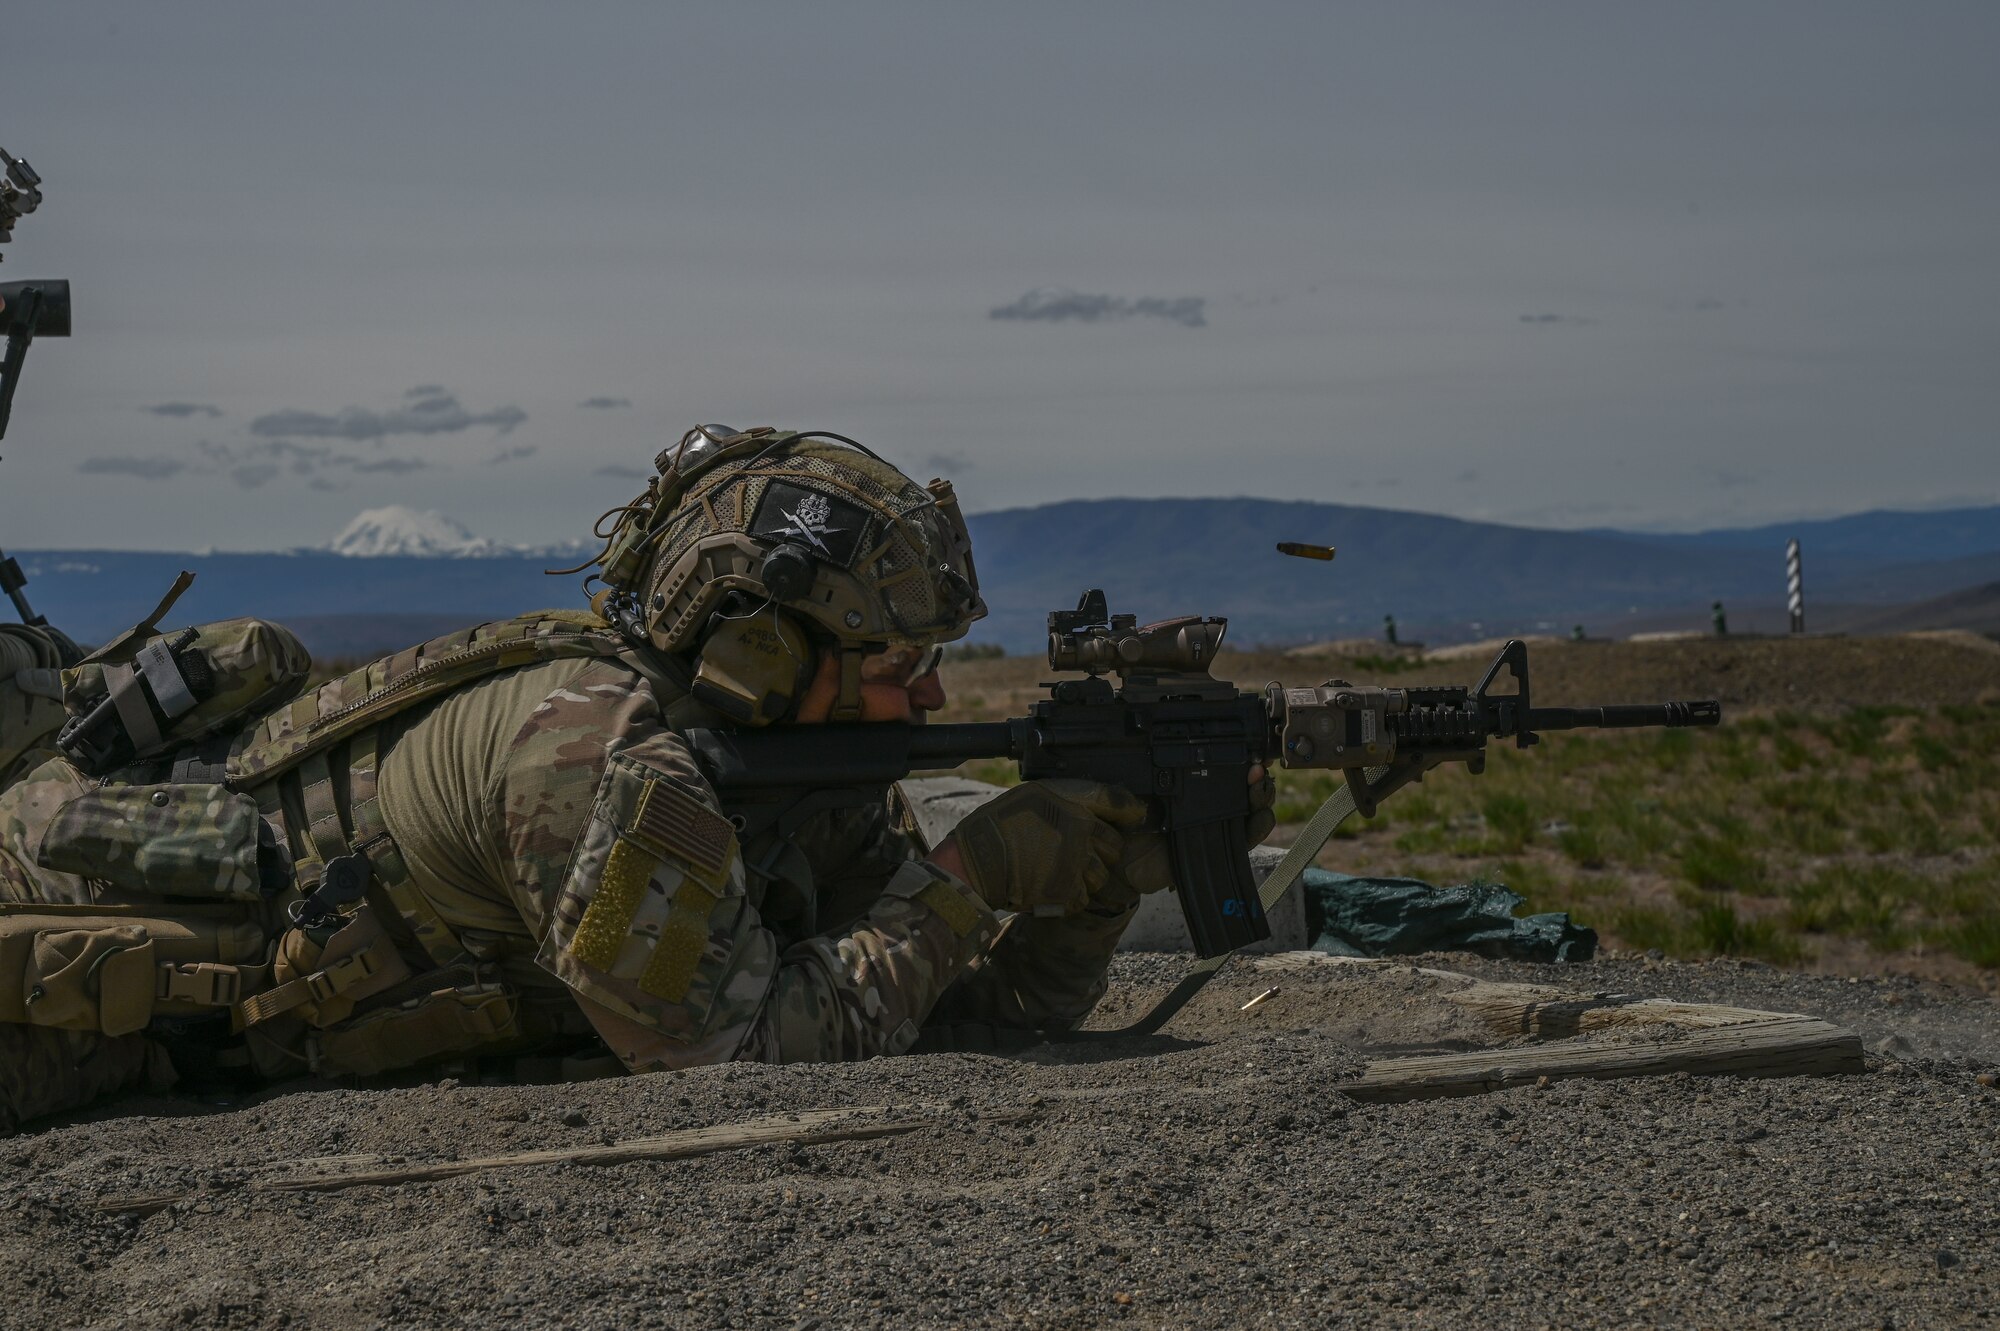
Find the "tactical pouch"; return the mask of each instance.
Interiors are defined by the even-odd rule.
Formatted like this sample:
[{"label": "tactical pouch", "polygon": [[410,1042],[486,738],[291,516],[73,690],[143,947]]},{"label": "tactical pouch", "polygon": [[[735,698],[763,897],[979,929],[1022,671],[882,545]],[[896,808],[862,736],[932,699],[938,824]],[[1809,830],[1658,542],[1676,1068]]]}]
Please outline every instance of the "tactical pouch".
[{"label": "tactical pouch", "polygon": [[384,992],[412,974],[370,907],[365,904],[328,937],[319,940],[320,929],[292,928],[280,939],[273,965],[273,988],[244,1001],[244,1023],[251,1026],[289,1012],[318,1027],[330,1026],[347,1018],[362,999]]},{"label": "tactical pouch", "polygon": [[309,653],[292,632],[267,621],[245,618],[201,625],[168,638],[143,622],[63,674],[63,702],[71,718],[58,742],[71,761],[87,772],[102,774],[126,763],[154,758],[218,734],[240,730],[244,722],[297,696],[312,666]]},{"label": "tactical pouch", "polygon": [[[22,625],[0,624],[0,789],[11,779],[46,757],[65,718],[61,700],[61,649],[52,631]],[[21,772],[9,773],[18,766]]]},{"label": "tactical pouch", "polygon": [[188,1015],[228,1008],[263,980],[264,932],[249,922],[178,920],[63,912],[42,906],[29,912],[0,911],[0,1021],[121,1035],[140,1030],[156,1015]]},{"label": "tactical pouch", "polygon": [[447,1057],[475,1053],[519,1039],[521,1033],[515,996],[499,984],[477,983],[442,989],[396,1006],[373,1011],[317,1037],[317,1071],[366,1076]]},{"label": "tactical pouch", "polygon": [[155,961],[153,943],[141,926],[129,925],[110,928],[44,931],[34,935],[22,979],[22,1004],[30,1024],[124,1035],[143,1029],[152,1017]]},{"label": "tactical pouch", "polygon": [[283,885],[282,865],[274,836],[252,798],[219,785],[162,784],[90,786],[58,808],[45,825],[35,855],[41,867],[109,883],[125,892],[153,896],[187,896],[254,902]]}]

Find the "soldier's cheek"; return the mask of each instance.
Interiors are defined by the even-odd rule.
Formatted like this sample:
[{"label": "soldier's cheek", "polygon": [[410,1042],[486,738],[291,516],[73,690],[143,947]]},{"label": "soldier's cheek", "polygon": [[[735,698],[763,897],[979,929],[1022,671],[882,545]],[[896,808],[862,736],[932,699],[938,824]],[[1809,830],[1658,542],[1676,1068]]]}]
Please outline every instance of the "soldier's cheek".
[{"label": "soldier's cheek", "polygon": [[908,722],[913,718],[915,711],[912,689],[903,685],[870,683],[862,683],[861,688],[861,720],[865,722]]}]

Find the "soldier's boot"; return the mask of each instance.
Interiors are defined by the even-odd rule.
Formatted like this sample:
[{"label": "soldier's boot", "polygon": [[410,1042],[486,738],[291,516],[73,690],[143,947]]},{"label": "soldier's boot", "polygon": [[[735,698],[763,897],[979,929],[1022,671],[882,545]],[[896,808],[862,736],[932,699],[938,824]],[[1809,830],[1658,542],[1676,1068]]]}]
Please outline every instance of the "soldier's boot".
[{"label": "soldier's boot", "polygon": [[97,1033],[0,1022],[0,1135],[10,1134],[31,1120],[84,1107],[103,1096],[123,1091],[168,1089],[176,1079],[173,1066],[164,1048],[144,1035],[107,1036]]}]

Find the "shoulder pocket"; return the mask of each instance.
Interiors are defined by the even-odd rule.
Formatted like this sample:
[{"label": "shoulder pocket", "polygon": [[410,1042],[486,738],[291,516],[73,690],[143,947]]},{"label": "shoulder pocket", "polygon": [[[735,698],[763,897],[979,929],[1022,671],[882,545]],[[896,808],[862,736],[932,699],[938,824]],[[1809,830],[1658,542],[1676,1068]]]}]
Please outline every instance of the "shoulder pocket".
[{"label": "shoulder pocket", "polygon": [[575,848],[537,962],[580,993],[622,1015],[677,1039],[692,1040],[744,1008],[754,1013],[770,980],[773,949],[748,909],[743,870],[733,827],[680,778],[618,755],[609,761],[584,834]]}]

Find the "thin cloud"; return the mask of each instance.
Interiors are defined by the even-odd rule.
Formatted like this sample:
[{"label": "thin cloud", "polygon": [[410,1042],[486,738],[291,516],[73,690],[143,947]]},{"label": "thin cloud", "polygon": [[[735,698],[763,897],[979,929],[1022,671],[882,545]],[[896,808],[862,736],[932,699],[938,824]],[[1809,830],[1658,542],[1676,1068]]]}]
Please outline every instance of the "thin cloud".
[{"label": "thin cloud", "polygon": [[211,418],[220,418],[224,413],[217,407],[210,404],[186,402],[167,402],[147,406],[140,409],[148,413],[166,417],[183,419],[196,416],[205,416]]},{"label": "thin cloud", "polygon": [[167,479],[187,470],[187,463],[171,458],[146,456],[105,456],[82,460],[77,467],[78,472],[97,475],[125,475],[151,480]]},{"label": "thin cloud", "polygon": [[1141,318],[1157,318],[1191,328],[1206,327],[1205,297],[1150,297],[1128,298],[1109,295],[1083,293],[1061,288],[1039,288],[1028,292],[1010,304],[989,309],[988,318],[1001,320],[1102,322]]},{"label": "thin cloud", "polygon": [[258,489],[276,477],[282,469],[278,465],[271,463],[251,463],[234,467],[229,471],[230,478],[240,487],[246,489]]},{"label": "thin cloud", "polygon": [[388,458],[365,460],[339,458],[334,460],[334,465],[345,466],[359,473],[370,473],[403,474],[428,469],[430,464],[422,460],[407,458]]},{"label": "thin cloud", "polygon": [[1556,313],[1542,312],[1517,316],[1522,324],[1536,325],[1591,326],[1598,321],[1585,317]]},{"label": "thin cloud", "polygon": [[432,385],[409,390],[403,405],[382,411],[350,406],[332,415],[293,408],[257,417],[250,424],[250,433],[263,438],[327,438],[379,443],[392,436],[457,433],[483,424],[505,434],[524,422],[528,415],[517,406],[504,406],[481,412],[469,411],[456,395]]},{"label": "thin cloud", "polygon": [[539,451],[539,446],[531,444],[515,446],[502,450],[487,460],[486,465],[495,466],[532,457]]},{"label": "thin cloud", "polygon": [[632,405],[631,400],[621,397],[597,396],[585,399],[577,404],[579,408],[601,410],[629,409]]},{"label": "thin cloud", "polygon": [[922,467],[940,475],[947,476],[951,474],[971,471],[975,469],[975,464],[967,457],[961,453],[951,452],[937,452],[929,455],[922,460]]}]

